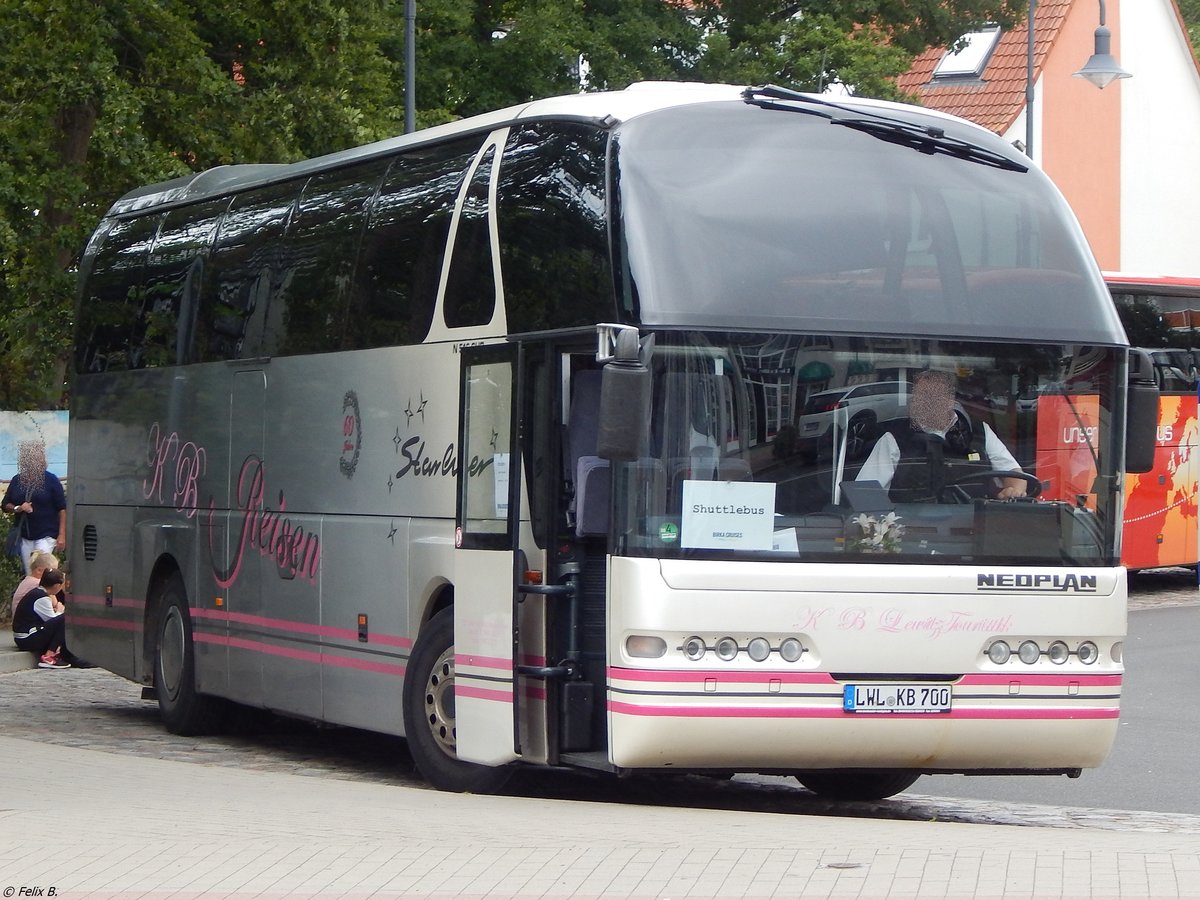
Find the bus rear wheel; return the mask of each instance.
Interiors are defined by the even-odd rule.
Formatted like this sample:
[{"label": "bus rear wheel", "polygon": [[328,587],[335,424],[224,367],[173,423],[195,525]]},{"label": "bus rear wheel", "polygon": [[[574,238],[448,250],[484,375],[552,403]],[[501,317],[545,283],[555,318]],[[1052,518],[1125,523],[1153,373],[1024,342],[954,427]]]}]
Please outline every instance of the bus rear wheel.
[{"label": "bus rear wheel", "polygon": [[454,694],[454,663],[453,608],[447,608],[435,615],[419,635],[406,671],[403,693],[405,732],[410,752],[421,776],[437,789],[452,792],[492,793],[502,788],[511,775],[511,767],[491,767],[459,760],[456,751],[456,716]]},{"label": "bus rear wheel", "polygon": [[921,774],[902,770],[887,772],[822,771],[794,773],[797,780],[807,789],[825,798],[850,801],[874,801],[888,798],[905,790],[918,780]]},{"label": "bus rear wheel", "polygon": [[184,584],[176,572],[160,588],[158,606],[160,610],[156,637],[153,680],[161,718],[169,732],[181,735],[196,735],[211,732],[219,727],[224,709],[223,701],[196,691],[194,643]]}]

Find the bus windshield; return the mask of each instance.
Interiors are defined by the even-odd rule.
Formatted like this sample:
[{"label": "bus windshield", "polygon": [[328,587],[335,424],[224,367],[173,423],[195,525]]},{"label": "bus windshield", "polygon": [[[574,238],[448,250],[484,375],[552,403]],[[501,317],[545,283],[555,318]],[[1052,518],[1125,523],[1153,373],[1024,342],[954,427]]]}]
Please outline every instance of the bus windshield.
[{"label": "bus windshield", "polygon": [[1037,566],[1111,565],[1113,560],[1118,454],[1114,449],[1112,426],[1124,355],[1110,348],[757,334],[659,333],[653,359],[653,404],[644,457],[615,472],[617,552],[635,556],[959,564],[1020,563]]},{"label": "bus windshield", "polygon": [[[1030,339],[1119,344],[1126,341],[1090,252],[1062,197],[1038,170],[1019,171],[901,146],[859,130],[831,125],[829,119],[725,102],[636,118],[619,127],[615,136],[624,281],[622,299],[629,322],[702,328],[728,328],[731,315],[747,329]],[[1011,147],[965,125],[928,117],[929,123],[1021,160]]]}]

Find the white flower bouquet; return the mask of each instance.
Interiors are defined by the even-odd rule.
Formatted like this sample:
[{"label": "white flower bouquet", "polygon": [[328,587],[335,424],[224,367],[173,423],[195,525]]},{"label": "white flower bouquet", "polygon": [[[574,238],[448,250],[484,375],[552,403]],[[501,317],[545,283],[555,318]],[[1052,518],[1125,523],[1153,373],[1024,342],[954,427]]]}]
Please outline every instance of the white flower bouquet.
[{"label": "white flower bouquet", "polygon": [[850,550],[865,553],[899,553],[901,549],[901,538],[904,533],[904,526],[899,521],[900,517],[893,511],[879,517],[861,513],[852,520],[861,529],[861,535],[850,543]]}]

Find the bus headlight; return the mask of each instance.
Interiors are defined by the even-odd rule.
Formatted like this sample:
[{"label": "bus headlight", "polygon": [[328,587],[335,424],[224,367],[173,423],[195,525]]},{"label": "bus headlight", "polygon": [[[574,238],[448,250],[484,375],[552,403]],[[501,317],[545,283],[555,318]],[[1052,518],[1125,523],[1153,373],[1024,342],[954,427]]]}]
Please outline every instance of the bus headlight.
[{"label": "bus headlight", "polygon": [[686,639],[683,643],[682,650],[686,658],[692,661],[697,661],[703,658],[707,648],[703,639],[697,636],[693,636]]},{"label": "bus headlight", "polygon": [[1069,660],[1070,652],[1066,643],[1062,641],[1054,641],[1048,648],[1047,654],[1053,664],[1060,665]]},{"label": "bus headlight", "polygon": [[1040,660],[1041,650],[1037,643],[1031,640],[1028,640],[1021,643],[1018,649],[1018,654],[1020,661],[1028,665],[1032,665]]},{"label": "bus headlight", "polygon": [[1099,654],[1098,648],[1094,642],[1086,641],[1079,645],[1077,651],[1077,655],[1080,662],[1086,665],[1091,665],[1097,661]]},{"label": "bus headlight", "polygon": [[781,658],[785,661],[791,663],[797,662],[800,658],[803,652],[803,646],[800,641],[794,638],[787,638],[781,644],[779,650]]},{"label": "bus headlight", "polygon": [[1115,663],[1120,664],[1123,662],[1123,642],[1119,641],[1113,644],[1110,650],[1110,656]]},{"label": "bus headlight", "polygon": [[1001,640],[996,640],[987,648],[987,655],[990,661],[997,665],[1005,665],[1011,656],[1011,649],[1005,641]]},{"label": "bus headlight", "polygon": [[771,650],[769,641],[764,638],[759,637],[751,640],[747,646],[747,652],[751,659],[757,662],[765,661],[770,655]]},{"label": "bus headlight", "polygon": [[730,661],[736,658],[738,651],[738,644],[732,637],[724,637],[717,641],[715,651],[719,659],[726,661]]}]

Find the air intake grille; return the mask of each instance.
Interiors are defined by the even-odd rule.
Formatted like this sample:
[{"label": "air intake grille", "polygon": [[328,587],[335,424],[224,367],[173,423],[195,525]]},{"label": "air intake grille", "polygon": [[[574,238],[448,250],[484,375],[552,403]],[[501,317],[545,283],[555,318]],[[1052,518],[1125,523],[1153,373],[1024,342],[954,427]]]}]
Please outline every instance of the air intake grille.
[{"label": "air intake grille", "polygon": [[84,527],[83,538],[84,556],[87,561],[93,561],[96,559],[98,550],[98,534],[96,526],[89,524]]}]

